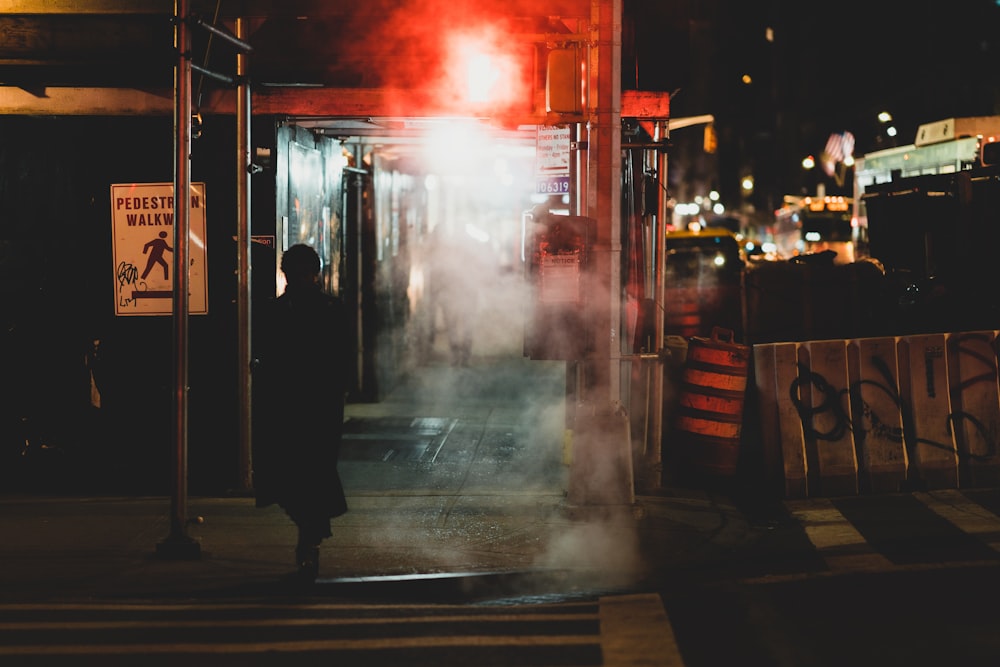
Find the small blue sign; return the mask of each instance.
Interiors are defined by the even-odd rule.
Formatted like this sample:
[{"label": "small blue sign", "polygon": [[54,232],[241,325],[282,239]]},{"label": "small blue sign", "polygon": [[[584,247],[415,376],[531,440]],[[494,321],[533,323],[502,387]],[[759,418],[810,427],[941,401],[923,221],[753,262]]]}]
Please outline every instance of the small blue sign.
[{"label": "small blue sign", "polygon": [[540,178],[536,182],[536,193],[541,194],[562,195],[570,193],[570,176],[554,176]]}]

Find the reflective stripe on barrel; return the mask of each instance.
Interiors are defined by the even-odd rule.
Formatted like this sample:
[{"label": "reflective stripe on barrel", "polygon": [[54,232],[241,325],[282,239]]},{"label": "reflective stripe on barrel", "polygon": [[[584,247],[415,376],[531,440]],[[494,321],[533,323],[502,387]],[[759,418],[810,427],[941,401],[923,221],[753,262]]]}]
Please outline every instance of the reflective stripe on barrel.
[{"label": "reflective stripe on barrel", "polygon": [[681,438],[687,459],[697,470],[717,475],[730,475],[735,473],[742,423],[744,398],[747,382],[749,347],[720,341],[714,330],[712,340],[693,338],[689,345],[682,378],[682,384],[674,426]]}]

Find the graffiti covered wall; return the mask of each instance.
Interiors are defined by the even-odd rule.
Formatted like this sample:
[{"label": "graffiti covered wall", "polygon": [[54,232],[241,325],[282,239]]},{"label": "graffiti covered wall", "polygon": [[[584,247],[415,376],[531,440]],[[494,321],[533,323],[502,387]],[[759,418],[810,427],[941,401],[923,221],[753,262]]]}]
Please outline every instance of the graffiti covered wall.
[{"label": "graffiti covered wall", "polygon": [[996,485],[1000,475],[1000,457],[997,446],[1000,418],[997,364],[997,330],[905,336],[760,344],[753,347],[754,376],[759,399],[761,444],[768,485],[782,488],[785,497],[793,498]]}]

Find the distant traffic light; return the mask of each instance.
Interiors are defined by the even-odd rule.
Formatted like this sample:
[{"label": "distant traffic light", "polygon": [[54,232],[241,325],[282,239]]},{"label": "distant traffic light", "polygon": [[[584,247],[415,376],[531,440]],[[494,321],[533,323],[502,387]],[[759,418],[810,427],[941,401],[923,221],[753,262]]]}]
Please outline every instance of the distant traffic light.
[{"label": "distant traffic light", "polygon": [[703,141],[704,151],[710,154],[714,154],[717,149],[717,136],[713,124],[710,123],[704,126],[704,137]]}]

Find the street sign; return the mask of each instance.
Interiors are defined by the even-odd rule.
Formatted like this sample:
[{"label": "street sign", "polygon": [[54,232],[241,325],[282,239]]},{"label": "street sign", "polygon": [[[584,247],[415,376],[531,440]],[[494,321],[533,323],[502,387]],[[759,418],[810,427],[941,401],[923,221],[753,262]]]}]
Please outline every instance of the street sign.
[{"label": "street sign", "polygon": [[[171,315],[173,311],[173,226],[174,216],[173,183],[145,183],[141,184],[111,184],[113,238],[115,311],[117,316],[146,315]],[[207,314],[207,256],[205,183],[192,183],[190,194],[189,243],[189,314]]]},{"label": "street sign", "polygon": [[570,127],[546,126],[539,126],[536,132],[536,192],[540,194],[564,195],[569,194],[570,176]]}]

